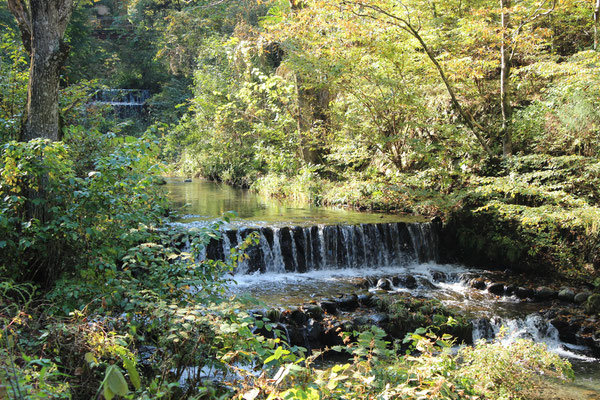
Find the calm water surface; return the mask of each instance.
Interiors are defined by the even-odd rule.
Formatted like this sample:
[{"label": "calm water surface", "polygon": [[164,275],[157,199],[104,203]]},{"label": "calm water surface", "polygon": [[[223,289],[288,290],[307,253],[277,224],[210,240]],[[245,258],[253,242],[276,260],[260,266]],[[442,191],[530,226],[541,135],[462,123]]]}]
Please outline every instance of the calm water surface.
[{"label": "calm water surface", "polygon": [[181,215],[180,222],[185,223],[211,221],[229,211],[235,211],[238,216],[237,221],[244,220],[244,225],[261,225],[278,226],[289,225],[305,226],[319,224],[342,224],[392,222],[423,222],[425,218],[377,213],[370,213],[331,207],[318,207],[300,203],[286,202],[263,198],[256,194],[244,189],[235,188],[225,184],[211,182],[195,179],[191,182],[183,182],[183,178],[167,178],[166,190],[171,201]]}]

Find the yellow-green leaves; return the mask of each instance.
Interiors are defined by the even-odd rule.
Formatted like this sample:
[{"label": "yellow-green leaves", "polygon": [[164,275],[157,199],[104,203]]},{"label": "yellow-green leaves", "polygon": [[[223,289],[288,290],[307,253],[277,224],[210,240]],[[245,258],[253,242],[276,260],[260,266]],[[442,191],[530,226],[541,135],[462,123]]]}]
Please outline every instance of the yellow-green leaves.
[{"label": "yellow-green leaves", "polygon": [[111,400],[116,396],[114,395],[124,396],[129,393],[129,389],[124,377],[121,371],[114,365],[110,365],[107,369],[105,374],[105,378],[103,382],[103,394],[106,400]]}]

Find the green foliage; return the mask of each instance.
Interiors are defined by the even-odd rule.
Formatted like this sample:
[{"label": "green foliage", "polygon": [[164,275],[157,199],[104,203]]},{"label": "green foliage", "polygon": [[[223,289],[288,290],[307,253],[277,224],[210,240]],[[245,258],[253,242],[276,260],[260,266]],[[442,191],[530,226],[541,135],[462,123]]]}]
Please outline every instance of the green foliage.
[{"label": "green foliage", "polygon": [[508,399],[526,397],[534,390],[535,375],[556,376],[573,379],[573,374],[570,363],[561,359],[558,355],[549,352],[544,345],[521,339],[519,339],[507,345],[501,341],[490,343],[479,343],[474,347],[465,347],[458,353],[462,364],[461,369],[462,377],[471,381],[477,392],[488,397],[498,399]]},{"label": "green foliage", "polygon": [[0,58],[0,144],[3,144],[10,140],[17,140],[19,133],[21,120],[23,116],[27,93],[27,84],[29,75],[28,60],[19,37],[18,36],[18,31],[11,27],[0,24],[0,48],[2,55]]},{"label": "green foliage", "polygon": [[574,277],[583,276],[593,273],[598,254],[600,211],[596,205],[598,197],[597,191],[598,167],[596,159],[577,156],[554,157],[539,155],[531,155],[505,160],[496,172],[497,176],[472,178],[472,188],[463,199],[465,208],[454,215],[449,227],[449,235],[456,235],[461,253],[456,255],[477,264],[493,263],[528,271],[549,270]]},{"label": "green foliage", "polygon": [[[241,386],[236,398],[274,399],[278,398],[327,399],[415,398],[464,399],[492,398],[497,399],[519,398],[524,395],[530,395],[535,387],[537,374],[554,376],[564,379],[572,377],[570,365],[546,350],[544,346],[523,340],[506,346],[497,342],[491,343],[480,342],[473,348],[466,348],[453,356],[451,349],[453,341],[450,335],[437,336],[423,327],[406,336],[406,340],[419,355],[397,356],[397,349],[391,348],[384,339],[385,333],[375,326],[371,329],[355,334],[357,340],[345,346],[338,346],[333,350],[350,353],[351,359],[346,363],[320,368],[313,364],[314,357],[309,357],[303,366],[293,362],[282,365],[274,375],[253,380],[253,386]],[[517,359],[521,360],[503,371],[496,360],[510,360]]]},{"label": "green foliage", "polygon": [[45,283],[56,278],[65,270],[74,271],[77,266],[97,265],[100,270],[110,267],[121,252],[140,239],[140,233],[159,222],[164,211],[163,205],[150,193],[154,190],[151,178],[141,173],[153,170],[151,159],[154,150],[150,141],[131,138],[118,138],[114,136],[108,140],[113,148],[93,160],[93,170],[83,171],[86,176],[78,176],[72,160],[68,156],[68,147],[64,144],[38,140],[27,143],[10,142],[4,145],[0,167],[1,184],[0,193],[4,200],[0,213],[1,249],[2,259],[1,274],[18,279],[36,279]]}]

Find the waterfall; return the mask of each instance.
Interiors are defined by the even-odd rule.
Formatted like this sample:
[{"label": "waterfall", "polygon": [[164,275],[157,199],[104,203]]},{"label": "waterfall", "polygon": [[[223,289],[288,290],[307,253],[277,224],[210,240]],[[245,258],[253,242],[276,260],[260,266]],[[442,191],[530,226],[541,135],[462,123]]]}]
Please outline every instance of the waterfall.
[{"label": "waterfall", "polygon": [[530,314],[523,318],[503,318],[496,316],[489,319],[483,318],[472,321],[473,331],[473,342],[484,339],[487,340],[497,339],[504,344],[509,344],[519,339],[529,339],[537,343],[544,343],[549,350],[562,356],[587,361],[595,361],[595,359],[580,353],[586,349],[585,346],[569,344],[560,340],[559,331],[547,320],[540,315],[535,313]]},{"label": "waterfall", "polygon": [[248,259],[239,264],[236,273],[241,274],[260,272],[304,272],[322,269],[329,270],[347,268],[371,268],[400,265],[410,262],[426,262],[438,260],[437,237],[435,224],[430,223],[400,223],[361,224],[357,225],[319,225],[307,227],[298,226],[277,228],[273,227],[245,228],[224,231],[220,240],[212,239],[207,246],[206,257],[223,260],[234,246],[240,243],[252,232],[257,232],[259,237],[258,244],[247,249]]},{"label": "waterfall", "polygon": [[145,104],[150,96],[150,91],[143,89],[104,89],[96,92],[92,99],[91,104],[103,106],[110,106],[116,116],[121,119],[143,116],[145,113]]}]

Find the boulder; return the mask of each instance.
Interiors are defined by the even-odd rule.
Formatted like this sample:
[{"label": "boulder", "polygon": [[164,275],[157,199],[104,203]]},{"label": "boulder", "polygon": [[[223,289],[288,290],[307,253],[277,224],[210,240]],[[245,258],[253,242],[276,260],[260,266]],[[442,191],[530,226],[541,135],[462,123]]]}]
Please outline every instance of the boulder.
[{"label": "boulder", "polygon": [[585,309],[586,313],[591,315],[596,314],[600,314],[600,294],[596,293],[588,297],[587,301],[585,305]]},{"label": "boulder", "polygon": [[535,289],[534,296],[535,299],[541,301],[545,301],[550,300],[556,297],[556,292],[550,288],[545,286],[542,286]]},{"label": "boulder", "polygon": [[588,299],[590,297],[591,293],[590,293],[586,291],[578,293],[574,296],[574,302],[577,304],[581,304],[585,303]]},{"label": "boulder", "polygon": [[492,293],[492,294],[500,296],[504,294],[505,288],[505,287],[504,283],[498,282],[497,283],[493,283],[488,286],[487,288],[488,292]]},{"label": "boulder", "polygon": [[558,293],[558,299],[562,301],[569,302],[573,302],[575,295],[574,291],[572,289],[568,288],[562,288]]},{"label": "boulder", "polygon": [[369,319],[372,324],[380,326],[380,325],[388,322],[390,318],[388,314],[382,313],[378,313],[370,315]]},{"label": "boulder", "polygon": [[294,308],[289,311],[289,320],[295,324],[295,325],[300,326],[304,325],[308,319],[308,318],[304,310],[298,308]]},{"label": "boulder", "polygon": [[337,308],[337,303],[330,301],[325,300],[320,303],[320,306],[323,311],[328,314],[335,315],[336,315],[338,311]]},{"label": "boulder", "polygon": [[192,182],[192,179],[191,178],[186,178],[188,179],[184,179],[185,184],[186,183],[188,183]]},{"label": "boulder", "polygon": [[308,307],[306,311],[310,318],[315,319],[313,320],[319,321],[323,319],[323,308],[317,305],[312,305]]},{"label": "boulder", "polygon": [[406,276],[403,282],[404,287],[408,288],[409,289],[415,289],[418,285],[417,281],[414,276],[410,275],[408,276]]},{"label": "boulder", "polygon": [[437,282],[444,282],[447,280],[447,276],[444,272],[440,271],[433,271],[431,275],[432,275],[433,280]]},{"label": "boulder", "polygon": [[485,289],[487,285],[486,284],[484,279],[482,278],[474,278],[469,281],[469,286],[476,289],[483,290]]},{"label": "boulder", "polygon": [[277,309],[271,309],[266,313],[266,317],[269,319],[270,322],[279,322],[281,318],[281,311]]},{"label": "boulder", "polygon": [[346,311],[352,311],[358,308],[359,304],[357,295],[353,294],[349,295],[346,295],[336,300],[338,306],[341,310]]},{"label": "boulder", "polygon": [[386,290],[391,290],[392,288],[392,283],[389,279],[385,278],[382,278],[378,280],[376,287],[377,289]]},{"label": "boulder", "polygon": [[533,298],[534,293],[532,289],[531,288],[517,287],[515,291],[515,295],[520,299],[524,299]]},{"label": "boulder", "polygon": [[375,304],[373,295],[369,294],[362,294],[357,296],[358,301],[361,306],[365,307],[373,307]]}]

